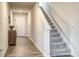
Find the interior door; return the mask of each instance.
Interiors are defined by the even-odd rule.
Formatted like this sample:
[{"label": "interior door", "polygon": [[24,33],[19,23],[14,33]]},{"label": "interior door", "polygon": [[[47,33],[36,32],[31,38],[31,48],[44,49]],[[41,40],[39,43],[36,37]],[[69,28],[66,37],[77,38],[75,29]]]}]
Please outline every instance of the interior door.
[{"label": "interior door", "polygon": [[15,23],[17,34],[17,36],[27,36],[27,35],[28,31],[27,33],[28,24],[27,15],[22,13],[23,14],[17,13],[19,14],[14,14]]}]

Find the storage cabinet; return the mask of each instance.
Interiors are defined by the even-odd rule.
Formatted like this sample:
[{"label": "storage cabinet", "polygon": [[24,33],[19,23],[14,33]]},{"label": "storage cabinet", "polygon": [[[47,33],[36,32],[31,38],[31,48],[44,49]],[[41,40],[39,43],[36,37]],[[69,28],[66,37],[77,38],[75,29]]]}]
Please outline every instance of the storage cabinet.
[{"label": "storage cabinet", "polygon": [[9,29],[8,34],[8,44],[11,45],[16,45],[16,31],[10,31]]}]

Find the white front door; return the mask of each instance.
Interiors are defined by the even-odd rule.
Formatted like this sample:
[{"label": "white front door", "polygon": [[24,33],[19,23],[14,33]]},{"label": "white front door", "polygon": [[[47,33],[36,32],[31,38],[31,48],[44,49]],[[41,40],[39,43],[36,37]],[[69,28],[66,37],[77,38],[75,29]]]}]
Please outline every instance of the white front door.
[{"label": "white front door", "polygon": [[27,36],[28,30],[27,32],[28,27],[28,23],[27,16],[26,14],[22,14],[18,13],[19,14],[14,14],[15,23],[17,34],[17,36]]}]

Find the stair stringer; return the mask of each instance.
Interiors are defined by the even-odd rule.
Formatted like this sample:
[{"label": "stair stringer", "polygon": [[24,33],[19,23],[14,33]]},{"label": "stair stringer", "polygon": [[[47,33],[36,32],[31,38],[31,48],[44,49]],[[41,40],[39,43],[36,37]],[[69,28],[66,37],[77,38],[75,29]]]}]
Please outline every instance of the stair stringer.
[{"label": "stair stringer", "polygon": [[[74,50],[70,42],[67,41],[67,37],[65,37],[61,30],[59,28],[57,24],[52,20],[53,18],[54,17],[50,17],[49,14],[47,14],[48,16],[51,20],[54,25],[60,34],[63,39],[63,43],[64,41],[66,43],[68,48],[73,51],[74,51]],[[73,55],[72,51],[70,54],[71,55]],[[46,11],[46,13],[47,13],[47,12]]]}]

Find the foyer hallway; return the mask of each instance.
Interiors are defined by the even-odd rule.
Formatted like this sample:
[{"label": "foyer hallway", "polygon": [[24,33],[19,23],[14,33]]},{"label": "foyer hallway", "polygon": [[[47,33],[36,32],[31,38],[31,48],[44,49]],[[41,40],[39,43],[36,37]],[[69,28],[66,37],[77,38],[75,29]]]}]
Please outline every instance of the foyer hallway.
[{"label": "foyer hallway", "polygon": [[5,57],[42,57],[42,55],[39,50],[35,47],[29,39],[28,37],[17,37],[16,46],[9,46],[9,47],[5,55]]}]

